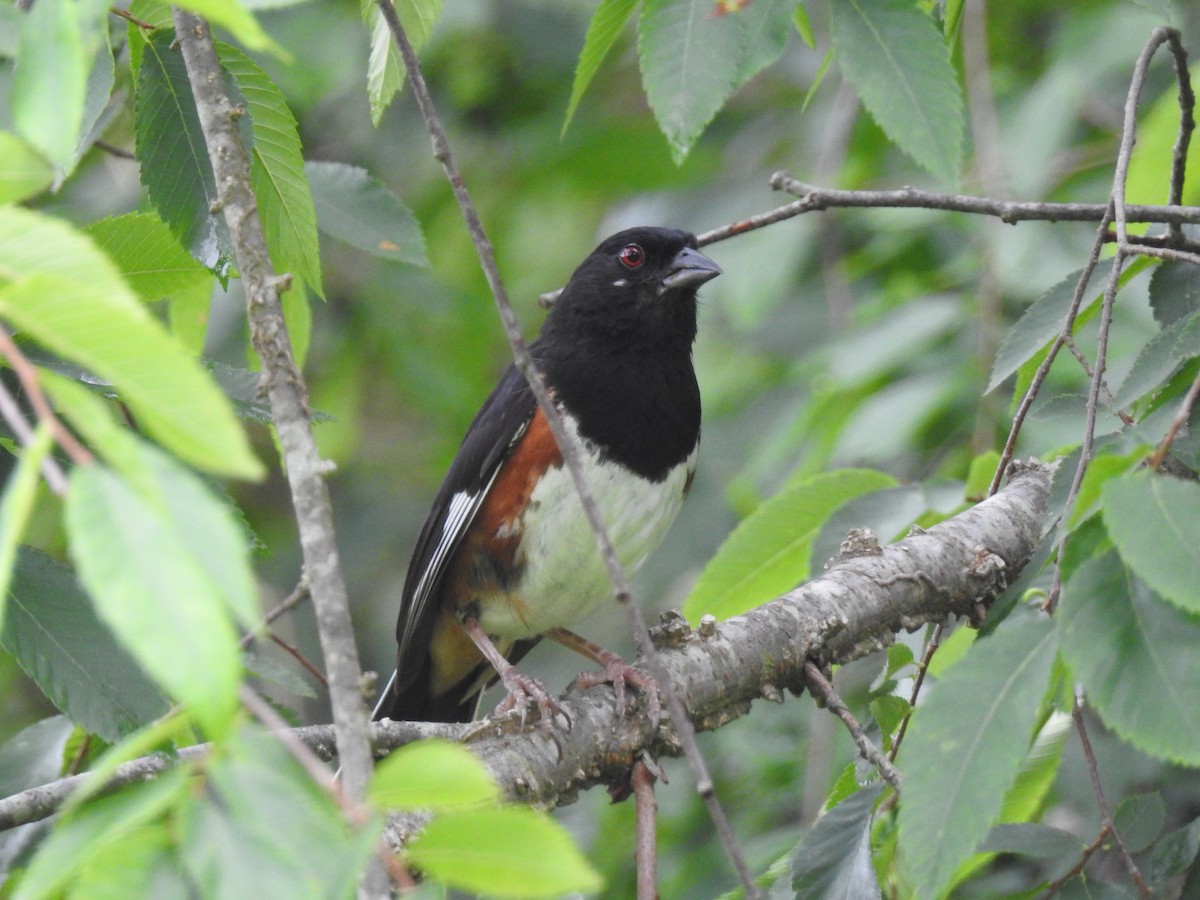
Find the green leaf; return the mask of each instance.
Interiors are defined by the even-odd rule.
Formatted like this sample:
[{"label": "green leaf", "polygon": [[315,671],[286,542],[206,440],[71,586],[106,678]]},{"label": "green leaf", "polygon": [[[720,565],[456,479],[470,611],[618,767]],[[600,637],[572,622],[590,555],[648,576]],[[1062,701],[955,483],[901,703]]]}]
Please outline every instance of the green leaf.
[{"label": "green leaf", "polygon": [[185,868],[198,887],[197,896],[223,898],[263,897],[280,898],[344,898],[354,896],[354,884],[374,846],[380,822],[369,821],[356,831],[347,827],[331,796],[300,767],[276,738],[253,726],[245,726],[210,765],[208,783],[181,817],[181,854]]},{"label": "green leaf", "polygon": [[875,804],[882,790],[882,784],[862,788],[822,815],[808,831],[794,853],[792,863],[793,871],[792,888],[796,896],[816,900],[880,897],[880,887],[872,864],[871,847],[871,825]]},{"label": "green leaf", "polygon": [[916,709],[899,760],[905,778],[904,801],[899,809],[900,849],[919,896],[939,896],[964,860],[973,852],[1001,813],[1003,802],[1030,748],[1040,700],[1046,689],[1057,644],[1053,621],[1040,617],[1010,617],[988,638],[974,643],[965,661],[951,669]]},{"label": "green leaf", "polygon": [[78,3],[68,0],[48,0],[34,4],[21,18],[18,49],[18,63],[13,74],[12,97],[12,118],[16,131],[62,171],[68,171],[73,163],[82,128],[88,76],[100,31],[96,20],[104,6],[96,0]]},{"label": "green leaf", "polygon": [[250,118],[253,141],[251,152],[251,181],[273,265],[277,273],[291,273],[300,278],[319,296],[323,296],[316,214],[306,175],[296,120],[288,107],[287,99],[260,67],[234,47],[218,44],[218,53],[222,66],[234,79],[243,97]]},{"label": "green leaf", "polygon": [[1110,405],[1118,409],[1124,408],[1167,380],[1188,357],[1195,354],[1188,341],[1180,341],[1183,336],[1200,322],[1200,315],[1191,315],[1171,323],[1151,337],[1142,348],[1129,372],[1117,390]]},{"label": "green leaf", "polygon": [[162,773],[154,779],[129,785],[113,795],[100,798],[60,819],[49,837],[41,846],[23,875],[16,895],[24,900],[62,896],[64,889],[76,882],[78,875],[111,846],[124,840],[127,835],[159,818],[187,792],[189,783],[186,771],[182,767]]},{"label": "green leaf", "polygon": [[601,0],[589,25],[576,69],[570,98],[560,135],[565,135],[580,101],[600,65],[612,47],[638,3],[638,0]]},{"label": "green leaf", "polygon": [[742,35],[735,16],[712,17],[713,0],[646,0],[640,17],[638,48],[644,88],[659,127],[667,138],[675,163],[681,163],[703,130],[735,89],[740,65]]},{"label": "green leaf", "polygon": [[[1044,293],[1028,307],[1017,322],[1005,334],[995,359],[986,392],[994,390],[1034,355],[1043,349],[1062,329],[1069,305],[1083,270],[1079,270],[1066,276]],[[1099,298],[1096,294],[1089,299],[1085,296],[1080,312],[1095,304]]]},{"label": "green leaf", "polygon": [[792,14],[797,5],[796,0],[753,0],[753,2],[729,14],[737,23],[743,36],[735,87],[739,87],[759,72],[779,59],[786,47],[792,26]]},{"label": "green leaf", "polygon": [[8,203],[23,200],[42,192],[53,182],[53,169],[44,157],[18,136],[9,132],[0,131],[0,203]]},{"label": "green leaf", "polygon": [[194,12],[213,23],[227,29],[244,44],[252,49],[269,51],[284,60],[290,60],[290,54],[273,40],[263,29],[248,8],[238,0],[183,0],[176,5]]},{"label": "green leaf", "polygon": [[263,471],[234,415],[211,379],[135,298],[113,265],[91,242],[65,224],[18,207],[0,208],[0,314],[57,355],[80,364],[111,384],[149,433],[186,461],[216,473],[245,478],[258,478]]},{"label": "green leaf", "polygon": [[1114,812],[1114,824],[1124,844],[1130,852],[1137,853],[1151,846],[1161,833],[1165,820],[1165,807],[1162,797],[1157,793],[1130,796],[1124,798]]},{"label": "green leaf", "polygon": [[1082,842],[1072,834],[1055,827],[1029,822],[1000,823],[990,831],[980,847],[980,851],[986,853],[1009,853],[1047,859],[1062,857],[1078,856],[1084,848]]},{"label": "green leaf", "polygon": [[900,723],[911,710],[908,701],[896,695],[889,694],[872,699],[869,706],[870,711],[884,738],[884,749],[890,749],[892,737]]},{"label": "green leaf", "polygon": [[1103,489],[1104,522],[1124,562],[1156,593],[1188,612],[1200,613],[1200,584],[1195,576],[1200,569],[1200,484],[1167,476],[1152,475],[1143,471],[1109,481]]},{"label": "green leaf", "polygon": [[1166,328],[1181,320],[1190,318],[1200,310],[1200,267],[1187,263],[1172,261],[1163,261],[1152,273],[1149,285],[1149,298],[1155,319],[1161,327]]},{"label": "green leaf", "polygon": [[794,587],[808,576],[809,551],[826,518],[850,498],[895,485],[894,479],[882,472],[849,469],[816,476],[770,499],[739,524],[705,568],[683,607],[684,615],[693,623],[706,613],[722,619],[739,614]]},{"label": "green leaf", "polygon": [[7,797],[26,789],[50,783],[59,777],[63,768],[63,753],[75,727],[65,716],[51,716],[26,727],[0,746],[0,796]]},{"label": "green leaf", "polygon": [[0,643],[56,707],[89,732],[112,743],[167,712],[167,700],[100,619],[70,568],[27,546],[19,553],[8,603],[8,613]]},{"label": "green leaf", "polygon": [[809,49],[815,49],[815,37],[810,18],[802,2],[797,4],[793,13],[793,23],[802,40]]},{"label": "green leaf", "polygon": [[985,498],[1000,460],[1000,454],[993,450],[972,458],[964,491],[964,497],[973,502],[978,502]]},{"label": "green leaf", "polygon": [[566,830],[547,814],[525,807],[506,806],[498,808],[444,811],[435,817],[426,828],[407,848],[407,859],[435,879],[453,888],[500,897],[550,897],[574,891],[587,893],[598,891],[603,883],[575,845]]},{"label": "green leaf", "polygon": [[141,180],[151,203],[183,245],[217,276],[224,277],[233,258],[232,245],[223,217],[217,213],[217,193],[210,161],[182,56],[177,48],[173,29],[155,30],[144,43],[134,98],[134,127]]},{"label": "green leaf", "polygon": [[368,800],[383,809],[425,809],[436,810],[496,800],[499,796],[499,788],[482,764],[471,752],[460,744],[437,740],[424,740],[400,748],[378,765],[368,790]]},{"label": "green leaf", "polygon": [[18,547],[24,536],[34,508],[42,466],[54,444],[49,424],[43,421],[38,424],[30,441],[22,450],[17,464],[8,477],[0,497],[0,630],[4,624],[6,602],[16,560]]},{"label": "green leaf", "polygon": [[1200,667],[1195,666],[1195,652],[1200,643],[1200,617],[1186,613],[1158,598],[1147,585],[1122,565],[1121,557],[1113,552],[1083,562],[1064,586],[1056,620],[1061,636],[1062,652],[1075,677],[1082,683],[1089,701],[1111,730],[1152,756],[1191,766],[1200,766],[1200,721],[1195,714],[1195,698],[1200,695]]},{"label": "green leaf", "polygon": [[86,226],[85,231],[119,268],[129,285],[143,300],[154,301],[193,289],[200,284],[211,285],[211,274],[182,248],[166,224],[153,212],[127,214],[103,219]]},{"label": "green leaf", "polygon": [[212,569],[212,558],[198,555],[195,544],[206,536],[187,518],[180,520],[172,516],[190,499],[186,473],[180,469],[166,485],[168,501],[181,507],[165,509],[143,497],[110,470],[98,465],[77,468],[72,474],[65,514],[71,552],[82,580],[103,619],[149,674],[173,696],[184,703],[212,736],[223,733],[237,707],[237,690],[241,673],[236,634],[227,610],[229,601]]},{"label": "green leaf", "polygon": [[1098,455],[1092,460],[1084,474],[1068,523],[1069,529],[1075,529],[1092,514],[1106,484],[1137,466],[1145,459],[1147,448],[1141,445],[1126,455],[1116,455],[1105,453]]},{"label": "green leaf", "polygon": [[956,183],[962,162],[964,124],[963,101],[947,47],[933,19],[908,0],[841,0],[831,5],[831,37],[840,68],[878,124],[897,145],[931,173],[946,183]]},{"label": "green leaf", "polygon": [[[362,0],[363,15],[371,30],[371,43],[367,74],[367,81],[372,121],[377,127],[386,109],[403,84],[406,74],[404,65],[391,33],[374,0]],[[415,52],[419,53],[429,38],[436,23],[442,14],[443,0],[395,0],[394,5],[400,21]]]},{"label": "green leaf", "polygon": [[322,232],[380,258],[422,266],[428,266],[423,237],[419,225],[409,208],[379,180],[362,168],[334,162],[307,162],[305,166],[317,212],[317,225]]}]

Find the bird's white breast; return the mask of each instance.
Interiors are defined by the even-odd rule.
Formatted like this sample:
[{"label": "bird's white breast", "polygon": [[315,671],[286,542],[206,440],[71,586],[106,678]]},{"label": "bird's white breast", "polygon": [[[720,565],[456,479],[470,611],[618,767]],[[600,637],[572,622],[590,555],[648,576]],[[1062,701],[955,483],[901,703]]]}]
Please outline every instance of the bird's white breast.
[{"label": "bird's white breast", "polygon": [[[565,465],[548,469],[533,491],[523,521],[511,523],[523,535],[516,556],[523,569],[506,602],[481,604],[483,629],[490,634],[510,638],[532,637],[555,627],[569,627],[613,595],[610,579],[568,470]],[[683,503],[686,486],[696,464],[698,447],[659,483],[640,478],[618,464],[601,460],[595,446],[583,441],[585,475],[620,562],[629,574],[637,570],[660,544]]]}]

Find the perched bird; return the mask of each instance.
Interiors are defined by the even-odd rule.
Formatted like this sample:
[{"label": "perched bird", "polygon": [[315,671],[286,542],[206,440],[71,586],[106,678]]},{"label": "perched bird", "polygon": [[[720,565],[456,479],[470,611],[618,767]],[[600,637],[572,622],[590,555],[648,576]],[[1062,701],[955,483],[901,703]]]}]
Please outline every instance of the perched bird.
[{"label": "perched bird", "polygon": [[[405,583],[397,627],[398,665],[374,712],[374,719],[470,721],[480,692],[499,675],[509,693],[501,708],[536,700],[544,715],[556,707],[544,688],[511,665],[546,635],[604,665],[605,674],[589,682],[643,683],[619,657],[565,630],[613,594],[606,567],[549,425],[523,375],[511,364],[469,427],[418,538]],[[582,442],[585,473],[621,564],[635,571],[662,541],[690,486],[696,464],[701,420],[700,395],[690,355],[697,328],[697,288],[722,270],[698,250],[695,235],[674,229],[642,227],[620,232],[601,243],[574,272],[529,348],[568,427]]]}]

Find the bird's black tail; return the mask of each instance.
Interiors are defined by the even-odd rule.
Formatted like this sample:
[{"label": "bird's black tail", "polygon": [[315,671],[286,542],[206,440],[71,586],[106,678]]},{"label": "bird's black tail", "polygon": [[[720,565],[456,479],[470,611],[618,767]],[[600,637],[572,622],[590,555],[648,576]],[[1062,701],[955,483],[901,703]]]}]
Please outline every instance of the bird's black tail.
[{"label": "bird's black tail", "polygon": [[[428,656],[419,670],[414,673],[404,673],[404,682],[400,681],[400,672],[393,672],[372,714],[372,721],[387,718],[396,721],[417,721],[458,723],[471,721],[476,717],[480,699],[484,690],[498,679],[489,664],[482,663],[470,672],[468,676],[440,695],[434,695],[431,688],[432,662]],[[506,657],[514,664],[524,657],[542,638],[535,637],[516,641]]]},{"label": "bird's black tail", "polygon": [[429,680],[428,663],[425,669],[402,685],[398,683],[397,672],[392,674],[372,714],[372,721],[387,718],[396,721],[419,721],[452,723],[469,722],[474,718],[478,699],[478,691],[465,696],[463,691],[457,687],[441,695],[434,696],[428,686]]}]

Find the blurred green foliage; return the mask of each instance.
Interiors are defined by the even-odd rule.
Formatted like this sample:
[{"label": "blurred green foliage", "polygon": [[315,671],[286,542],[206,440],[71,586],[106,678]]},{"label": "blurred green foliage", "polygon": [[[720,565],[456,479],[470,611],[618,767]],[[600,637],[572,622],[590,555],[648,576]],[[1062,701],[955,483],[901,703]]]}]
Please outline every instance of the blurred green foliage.
[{"label": "blurred green foliage", "polygon": [[[577,0],[460,0],[446,5],[422,50],[425,73],[525,330],[536,332],[539,294],[559,286],[600,237],[630,224],[667,224],[702,232],[791,200],[770,191],[767,178],[778,168],[812,184],[850,188],[917,186],[1032,200],[1100,202],[1107,198],[1131,67],[1152,27],[1173,19],[1193,53],[1200,52],[1200,13],[1192,3],[1089,1],[936,4],[987,28],[985,44],[954,30],[948,42],[967,105],[967,152],[957,183],[938,183],[865,110],[837,68],[822,65],[849,0],[805,4],[816,47],[791,34],[780,58],[734,92],[708,125],[663,136],[639,74],[639,40],[631,26],[619,32],[563,130],[579,56],[595,5]],[[703,452],[694,490],[665,546],[638,577],[638,593],[649,613],[679,605],[733,526],[780,490],[833,467],[870,466],[921,492],[903,497],[918,517],[951,513],[976,456],[999,448],[1009,428],[1011,382],[984,394],[1002,337],[1030,304],[1083,263],[1095,230],[1090,224],[1019,224],[943,212],[873,209],[813,213],[715,245],[709,251],[727,273],[704,289],[696,360],[705,406]],[[385,674],[391,667],[393,622],[411,546],[461,435],[507,359],[507,349],[473,248],[409,95],[373,110],[367,84],[370,39],[355,3],[312,2],[289,6],[251,3],[264,32],[288,53],[254,55],[294,114],[305,160],[356,165],[405,202],[423,231],[428,269],[384,258],[321,234],[319,267],[311,266],[311,336],[305,368],[322,453],[338,466],[331,483],[342,555],[365,664]],[[754,709],[754,718],[701,738],[718,790],[757,873],[795,848],[837,781],[854,804],[853,746],[832,719],[803,701]],[[660,878],[663,897],[713,896],[735,885],[684,766],[667,760],[671,784],[660,788]],[[92,147],[57,192],[38,194],[28,205],[78,226],[151,209],[134,161]],[[1091,733],[1109,797],[1159,792],[1165,833],[1187,824],[1200,810],[1196,772],[1142,754],[1095,723]],[[262,551],[255,561],[266,608],[293,590],[301,568],[286,489],[275,467],[267,482],[230,489]],[[605,880],[604,897],[633,896],[632,808],[593,792],[559,813]],[[1178,114],[1170,68],[1159,57],[1146,88],[1129,185],[1130,202],[1163,203]],[[1060,743],[1057,780],[1038,780],[1028,807],[1089,842],[1100,825],[1078,742]],[[1109,384],[1120,385],[1163,319],[1147,274],[1138,274],[1122,290],[1110,341]],[[248,344],[235,280],[207,312],[203,355],[218,364],[245,367]],[[1018,454],[1043,454],[1080,442],[1083,403],[1040,402],[1021,433]],[[53,710],[9,656],[0,654],[0,743]],[[997,857],[954,890],[961,897],[1003,896],[1060,874],[1034,858]],[[106,145],[130,150],[136,144],[125,31],[115,30],[117,100],[97,115]],[[865,722],[881,689],[881,657],[839,669],[837,688]],[[7,103],[20,79],[5,32],[14,13],[0,11],[0,129],[29,114]],[[205,313],[204,297],[176,297],[154,309],[186,343]],[[53,556],[64,555],[53,499],[43,497],[26,540]],[[631,652],[623,615],[606,609],[581,629],[617,652]],[[1064,358],[1051,370],[1044,398],[1083,395],[1088,384],[1083,369]],[[529,672],[561,686],[579,664],[552,648],[529,657]],[[319,656],[311,614],[302,610],[280,624],[280,633],[312,659]],[[957,137],[944,133],[932,169],[951,174]],[[306,719],[327,720],[322,703],[280,693]],[[35,160],[22,169],[21,185],[47,186],[50,176]],[[48,133],[56,164],[71,165],[74,146]],[[267,429],[251,430],[260,458],[276,455]],[[1080,532],[1099,557],[1105,545],[1094,520]],[[1200,199],[1200,167],[1191,166],[1184,203]],[[796,879],[837,862],[805,855]],[[82,49],[71,60],[79,91],[89,70]],[[1127,398],[1153,410],[1149,390],[1178,368]],[[1094,347],[1094,320],[1075,337],[1080,348]],[[857,805],[843,819],[866,829]],[[878,827],[876,847],[896,839]],[[888,100],[863,92],[872,109]]]}]

